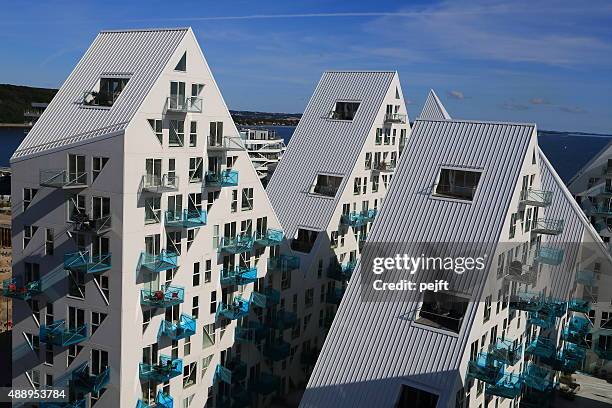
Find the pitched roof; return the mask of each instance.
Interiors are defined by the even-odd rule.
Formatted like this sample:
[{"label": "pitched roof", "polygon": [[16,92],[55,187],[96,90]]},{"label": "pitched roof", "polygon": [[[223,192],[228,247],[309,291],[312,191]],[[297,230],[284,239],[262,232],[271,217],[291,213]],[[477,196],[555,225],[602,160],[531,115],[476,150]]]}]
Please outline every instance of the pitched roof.
[{"label": "pitched roof", "polygon": [[[318,230],[326,229],[349,175],[353,169],[367,137],[374,123],[390,85],[397,72],[390,71],[375,72],[371,71],[328,71],[323,74],[309,102],[280,162],[273,174],[266,190],[287,236],[292,238],[299,226]],[[322,197],[308,194],[319,173],[344,176],[336,198]],[[330,111],[334,109],[335,101],[359,101],[360,105],[353,120],[348,122],[328,119]]]},{"label": "pitched roof", "polygon": [[[580,177],[589,171],[599,161],[604,157],[608,157],[612,156],[612,139],[609,143],[594,156],[583,166],[579,169],[575,175],[569,180],[567,184],[568,188],[573,190],[572,185],[575,182],[580,179]],[[604,163],[600,162],[602,166]]]},{"label": "pitched roof", "polygon": [[[475,242],[485,243],[481,249],[489,254],[494,253],[529,146],[536,129],[534,125],[450,120],[419,120],[415,123],[383,205],[368,239],[368,245],[379,243],[393,243],[393,253],[419,253],[419,243],[446,242],[464,243]],[[420,293],[408,291],[397,294],[376,294],[372,286],[359,284],[361,279],[371,273],[358,265],[337,313],[302,400],[302,407],[375,406],[394,406],[400,382],[414,382],[439,391],[454,389],[457,378],[456,371],[466,348],[471,327],[485,282],[484,275],[489,269],[493,260],[490,255],[482,272],[460,275],[453,287],[471,290],[475,300],[469,303],[462,329],[458,335],[421,326],[415,323],[413,318],[421,300]],[[465,203],[432,197],[431,191],[442,166],[463,167],[482,170],[480,182],[472,203]],[[387,271],[385,281],[396,282],[407,277],[403,271]],[[383,301],[368,302],[363,299],[370,296]]]},{"label": "pitched roof", "polygon": [[[186,28],[171,29],[108,31],[101,31],[60,89],[40,118],[12,156],[11,161],[22,160],[30,156],[110,134],[120,134],[126,127],[166,65],[178,45],[190,29]],[[85,92],[92,90],[101,76],[114,76],[129,77],[129,81],[112,108],[83,107],[79,102]]]},{"label": "pitched roof", "polygon": [[452,119],[441,102],[433,89],[431,89],[426,100],[420,115],[418,119],[447,120]]}]

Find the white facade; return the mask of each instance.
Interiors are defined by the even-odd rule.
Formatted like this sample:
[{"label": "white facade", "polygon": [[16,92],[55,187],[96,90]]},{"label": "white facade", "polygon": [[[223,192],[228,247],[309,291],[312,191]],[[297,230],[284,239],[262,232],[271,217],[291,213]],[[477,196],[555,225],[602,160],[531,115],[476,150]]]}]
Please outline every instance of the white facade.
[{"label": "white facade", "polygon": [[[223,319],[218,313],[238,295],[247,300],[249,310],[256,307],[250,302],[252,290],[265,276],[272,243],[258,240],[280,227],[246,151],[228,147],[224,140],[240,137],[191,29],[102,32],[12,159],[12,190],[15,197],[24,197],[13,211],[13,256],[14,276],[23,276],[16,289],[40,280],[42,293],[33,290],[30,302],[14,301],[13,360],[13,388],[30,389],[48,385],[65,386],[75,369],[87,361],[90,375],[85,382],[87,390],[70,397],[81,406],[130,407],[149,405],[169,406],[169,396],[176,406],[202,406],[212,395],[216,367],[240,356],[239,348],[232,349],[237,319]],[[81,142],[70,142],[69,134],[43,134],[56,120],[71,125],[73,117],[61,114],[68,109],[91,110],[101,128],[123,128],[110,134],[100,133]],[[121,94],[112,93],[112,107],[83,106],[82,96],[98,78],[124,78],[128,79]],[[83,340],[64,348],[67,338],[41,339],[51,323],[64,319],[70,328],[85,326]],[[221,285],[221,269],[256,267],[256,276],[248,276],[251,283],[237,286]],[[139,363],[160,364],[157,356],[168,355],[180,372],[167,382],[151,379],[161,368],[146,366],[139,372]],[[75,223],[69,222],[74,202],[96,228],[86,233],[75,231]],[[175,341],[160,333],[160,328],[182,328],[188,329],[195,319],[195,334]],[[100,42],[125,51],[123,59],[100,60],[97,55]],[[118,125],[111,121],[132,108],[128,99],[136,94],[143,101],[124,117],[127,123]],[[137,63],[130,58],[145,46],[135,44],[141,39],[155,47]],[[79,79],[91,64],[99,66],[91,78]],[[148,82],[143,80],[148,68],[160,70]],[[215,382],[219,393],[228,394],[219,375]],[[92,219],[101,218],[107,226],[110,215],[111,228],[100,228]],[[241,359],[251,366],[257,356],[245,354]],[[50,169],[65,170],[57,176],[41,173]],[[232,390],[246,389],[246,384],[235,381]],[[79,155],[76,167],[69,164],[71,155]],[[78,252],[76,263],[72,254],[64,263],[64,255]],[[250,381],[256,381],[257,371],[251,371]],[[54,145],[45,141],[63,137]],[[243,237],[237,246],[232,239]],[[102,101],[102,88],[96,101]]]}]

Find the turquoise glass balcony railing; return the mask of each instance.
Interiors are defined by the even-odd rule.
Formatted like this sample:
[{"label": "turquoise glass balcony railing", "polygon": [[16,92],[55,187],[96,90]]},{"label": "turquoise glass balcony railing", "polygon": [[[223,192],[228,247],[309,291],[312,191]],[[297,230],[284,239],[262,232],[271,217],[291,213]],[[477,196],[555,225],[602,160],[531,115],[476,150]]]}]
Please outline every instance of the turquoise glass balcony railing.
[{"label": "turquoise glass balcony railing", "polygon": [[544,364],[548,366],[553,370],[557,371],[561,371],[565,373],[572,373],[576,371],[578,365],[576,361],[569,359],[565,357],[562,351],[561,352],[554,354],[550,357],[540,357],[540,363]]},{"label": "turquoise glass balcony railing", "polygon": [[598,344],[596,344],[594,348],[594,351],[599,358],[604,360],[611,361],[612,361],[612,347],[610,347],[606,348]]},{"label": "turquoise glass balcony railing", "polygon": [[480,353],[476,359],[468,362],[468,376],[475,378],[490,384],[495,384],[500,380],[503,374],[504,365],[494,359],[488,353]]},{"label": "turquoise glass balcony railing", "polygon": [[489,395],[493,395],[504,398],[513,399],[518,396],[521,392],[522,381],[520,376],[509,373],[505,373],[500,380],[493,384],[487,384],[485,389],[485,393]]},{"label": "turquoise glass balcony railing", "polygon": [[586,335],[589,331],[591,327],[591,322],[587,318],[580,316],[573,316],[570,320],[567,326],[570,330],[574,332],[579,333]]},{"label": "turquoise glass balcony railing", "polygon": [[250,251],[253,247],[253,237],[249,235],[245,234],[241,234],[235,237],[224,237],[222,238],[218,248],[219,252],[225,252],[231,254],[237,254],[246,252]]},{"label": "turquoise glass balcony railing", "polygon": [[339,305],[341,301],[344,294],[345,290],[344,288],[331,288],[333,289],[327,291],[326,298],[326,303],[331,304]]},{"label": "turquoise glass balcony railing", "polygon": [[549,329],[555,326],[556,322],[556,316],[544,310],[538,311],[529,313],[527,322],[532,325],[540,327],[544,329]]},{"label": "turquoise glass balcony railing", "polygon": [[142,381],[152,381],[162,383],[167,381],[182,374],[183,370],[183,360],[179,358],[173,359],[169,356],[165,355],[159,355],[159,363],[153,364],[139,363],[139,376]]},{"label": "turquoise glass balcony railing", "polygon": [[503,339],[499,339],[489,347],[489,353],[490,357],[498,361],[511,366],[514,365],[521,360],[523,351],[523,347],[521,343]]},{"label": "turquoise glass balcony railing", "polygon": [[360,212],[352,212],[348,214],[343,214],[341,217],[341,224],[344,225],[354,227],[359,227],[365,225],[370,219],[368,215],[368,210]]},{"label": "turquoise glass balcony railing", "polygon": [[255,344],[260,342],[265,339],[267,331],[264,325],[257,321],[248,321],[244,326],[240,326],[236,327],[235,332],[235,340],[240,343],[244,343]]},{"label": "turquoise glass balcony railing", "polygon": [[40,341],[44,343],[48,343],[63,347],[67,347],[71,345],[77,344],[82,342],[88,338],[87,324],[79,327],[66,327],[66,323],[65,320],[59,320],[47,325],[41,326],[39,331]]},{"label": "turquoise glass balcony railing", "polygon": [[537,252],[536,259],[538,262],[554,266],[559,265],[563,262],[564,252],[562,249],[559,249],[550,247],[542,246]]},{"label": "turquoise glass balcony railing", "polygon": [[573,299],[569,301],[568,305],[568,309],[575,312],[584,313],[588,313],[590,310],[590,302],[580,299]]},{"label": "turquoise glass balcony railing", "polygon": [[532,232],[537,233],[549,235],[558,235],[562,233],[564,228],[564,220],[560,219],[547,219],[539,218],[532,224]]},{"label": "turquoise glass balcony railing", "polygon": [[281,255],[276,256],[268,258],[268,272],[286,272],[300,268],[300,261],[299,257],[295,256]]},{"label": "turquoise glass balcony railing", "polygon": [[534,284],[537,280],[537,269],[532,267],[528,265],[523,265],[520,261],[516,261],[511,263],[507,269],[507,273],[503,276],[505,280],[516,282],[523,284]]},{"label": "turquoise glass balcony railing", "polygon": [[88,251],[81,251],[79,252],[64,254],[64,269],[81,272],[90,273],[100,273],[111,269],[111,253],[103,254],[93,255]]},{"label": "turquoise glass balcony railing", "polygon": [[195,334],[196,330],[196,320],[187,314],[183,313],[180,317],[178,321],[162,321],[158,334],[158,337],[165,336],[169,337],[170,339],[177,340],[189,337]]},{"label": "turquoise glass balcony railing", "polygon": [[142,190],[145,191],[158,194],[162,194],[166,192],[178,191],[179,185],[179,177],[173,174],[153,175],[155,174],[146,174],[142,176],[141,183]]},{"label": "turquoise glass balcony railing", "polygon": [[334,262],[330,263],[327,274],[329,279],[333,279],[339,281],[348,281],[352,275],[356,265],[356,261],[348,261],[348,262],[341,264]]},{"label": "turquoise glass balcony railing", "polygon": [[520,200],[523,205],[528,205],[542,207],[547,207],[552,203],[553,193],[550,191],[532,189],[528,189],[521,192]]},{"label": "turquoise glass balcony railing", "polygon": [[531,312],[539,311],[542,307],[543,303],[540,293],[526,292],[522,292],[515,295],[511,295],[509,305],[510,309]]},{"label": "turquoise glass balcony railing", "polygon": [[213,384],[217,384],[220,382],[224,382],[228,384],[232,384],[232,374],[230,370],[224,367],[220,364],[217,364],[215,368],[215,373],[213,379]]},{"label": "turquoise glass balcony railing", "polygon": [[576,275],[576,279],[575,279],[577,283],[587,286],[592,286],[596,283],[596,279],[595,274],[593,271],[584,270],[582,271],[578,271]]},{"label": "turquoise glass balcony railing", "polygon": [[579,347],[578,345],[571,343],[566,343],[563,349],[562,356],[567,359],[579,362],[583,361],[586,356],[586,352],[585,348]]},{"label": "turquoise glass balcony railing", "polygon": [[4,280],[2,284],[2,294],[4,297],[24,300],[28,300],[37,295],[41,293],[41,281],[39,280],[23,284],[21,277],[14,277],[9,279]]},{"label": "turquoise glass balcony railing", "polygon": [[220,275],[220,282],[222,286],[243,285],[255,282],[257,279],[257,267],[236,267],[229,269],[222,269]]},{"label": "turquoise glass balcony railing", "polygon": [[555,355],[556,349],[556,344],[550,339],[542,337],[536,337],[526,348],[524,353],[544,358],[549,358]]},{"label": "turquoise glass balcony railing", "polygon": [[537,390],[541,392],[547,392],[552,390],[554,382],[554,372],[542,367],[536,365],[530,362],[522,374],[523,382],[527,387]]},{"label": "turquoise glass balcony railing", "polygon": [[277,339],[267,343],[264,348],[263,354],[267,358],[273,361],[280,361],[285,359],[289,357],[290,353],[290,344],[286,342],[281,339]]},{"label": "turquoise glass balcony railing", "polygon": [[49,170],[40,170],[39,175],[39,184],[42,186],[64,189],[85,188],[88,186],[88,172],[83,172],[71,171],[64,169],[53,169]]},{"label": "turquoise glass balcony railing", "polygon": [[98,394],[98,393],[107,386],[110,380],[110,368],[106,367],[96,374],[90,374],[89,365],[86,363],[78,367],[72,372],[71,381],[72,385],[77,392]]},{"label": "turquoise glass balcony railing", "polygon": [[591,207],[591,214],[594,215],[600,215],[607,216],[612,215],[612,206],[610,205],[600,204]]},{"label": "turquoise glass balcony railing", "polygon": [[173,408],[173,399],[170,395],[165,393],[161,390],[158,392],[154,402],[152,404],[148,404],[139,399],[138,403],[136,408]]},{"label": "turquoise glass balcony railing", "polygon": [[257,232],[255,235],[255,243],[264,246],[273,246],[282,243],[284,236],[283,231],[275,229],[268,229],[264,232]]},{"label": "turquoise glass balcony railing", "polygon": [[184,287],[173,286],[169,285],[170,286],[165,286],[158,290],[141,289],[141,305],[153,307],[161,307],[165,308],[174,306],[184,302]]},{"label": "turquoise glass balcony railing", "polygon": [[544,300],[542,304],[542,311],[543,311],[553,316],[557,317],[561,317],[565,315],[567,311],[567,302],[560,300],[550,298]]},{"label": "turquoise glass balcony railing", "polygon": [[295,313],[286,311],[284,310],[280,310],[270,319],[266,322],[268,327],[280,330],[285,330],[294,327],[297,323],[297,316]]},{"label": "turquoise glass balcony railing", "polygon": [[235,320],[248,315],[250,308],[250,301],[239,296],[234,298],[231,304],[220,303],[217,309],[216,316],[216,320],[220,317],[231,320]]},{"label": "turquoise glass balcony railing", "polygon": [[201,227],[206,225],[207,221],[207,214],[206,210],[202,210],[196,209],[190,210],[184,209],[182,212],[168,211],[165,212],[165,224],[167,227],[184,228],[196,228]]},{"label": "turquoise glass balcony railing", "polygon": [[156,272],[157,273],[176,268],[178,267],[178,255],[175,253],[162,250],[160,254],[152,254],[145,252],[141,252],[140,262],[140,266],[145,268],[152,272]]},{"label": "turquoise glass balcony railing", "polygon": [[238,185],[239,175],[238,171],[226,169],[219,172],[207,172],[205,176],[205,187],[230,187]]},{"label": "turquoise glass balcony railing", "polygon": [[280,390],[281,382],[281,377],[266,373],[261,373],[258,377],[254,379],[249,388],[253,392],[262,395],[268,395],[272,393],[276,392]]},{"label": "turquoise glass balcony railing", "polygon": [[563,340],[569,343],[573,343],[580,347],[585,348],[589,348],[588,342],[587,342],[585,333],[578,332],[573,330],[566,326],[563,330],[561,335]]}]

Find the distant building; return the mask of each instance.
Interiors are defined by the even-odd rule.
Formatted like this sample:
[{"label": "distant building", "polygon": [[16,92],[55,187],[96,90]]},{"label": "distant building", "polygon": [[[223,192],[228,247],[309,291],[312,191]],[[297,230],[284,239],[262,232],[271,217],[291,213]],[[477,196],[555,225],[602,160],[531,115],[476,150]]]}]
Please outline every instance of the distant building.
[{"label": "distant building", "polygon": [[275,131],[266,129],[244,129],[239,131],[245,147],[258,174],[264,185],[266,185],[283,154],[286,148],[284,140],[277,135]]},{"label": "distant building", "polygon": [[31,127],[34,125],[48,105],[47,103],[32,102],[30,106],[24,112],[24,125]]}]

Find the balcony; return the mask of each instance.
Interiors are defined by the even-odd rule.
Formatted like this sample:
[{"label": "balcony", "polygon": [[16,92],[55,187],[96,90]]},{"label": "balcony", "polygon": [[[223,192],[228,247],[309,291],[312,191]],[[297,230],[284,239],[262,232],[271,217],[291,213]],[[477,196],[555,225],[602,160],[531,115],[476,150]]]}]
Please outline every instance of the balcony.
[{"label": "balcony", "polygon": [[[245,141],[239,137],[235,137],[216,135],[209,135],[207,138],[208,143],[207,145],[207,149],[212,151],[245,150]],[[274,148],[274,146],[270,144],[269,148]],[[246,141],[248,142],[248,138]]]},{"label": "balcony", "polygon": [[72,216],[70,220],[73,226],[73,231],[81,233],[88,233],[98,235],[104,234],[104,233],[109,231],[112,227],[111,216],[109,215],[94,219],[90,218],[86,213],[77,213]]},{"label": "balcony", "polygon": [[527,205],[541,207],[545,207],[549,206],[552,202],[553,193],[550,191],[532,189],[521,191],[520,200],[521,205]]},{"label": "balcony", "polygon": [[277,290],[271,287],[266,287],[261,293],[266,299],[266,307],[271,307],[279,304],[280,302],[280,292]]},{"label": "balcony", "polygon": [[585,359],[586,355],[586,349],[578,346],[578,345],[570,343],[565,343],[562,353],[562,356],[566,359],[580,363]]},{"label": "balcony", "polygon": [[536,365],[530,362],[525,369],[522,374],[523,383],[528,387],[536,390],[542,392],[547,392],[553,390],[554,379],[555,373],[545,368]]},{"label": "balcony", "polygon": [[504,277],[505,280],[510,281],[517,282],[523,284],[534,284],[537,280],[537,269],[534,268],[528,265],[524,265],[519,261],[514,261],[508,266],[507,273]]},{"label": "balcony", "polygon": [[560,219],[546,219],[538,218],[533,224],[531,229],[532,233],[536,233],[548,235],[558,235],[562,233],[564,229],[564,220]]},{"label": "balcony", "polygon": [[168,321],[166,320],[162,321],[157,337],[166,336],[173,340],[177,340],[186,338],[191,336],[195,334],[196,330],[196,320],[187,314],[183,313],[180,317],[178,321]]},{"label": "balcony", "polygon": [[286,311],[285,310],[281,310],[276,312],[272,318],[267,320],[267,326],[271,328],[281,330],[285,330],[294,327],[297,323],[297,316],[295,313]]},{"label": "balcony", "polygon": [[160,254],[152,254],[142,251],[140,258],[140,266],[147,269],[151,272],[157,273],[176,268],[178,267],[178,254],[171,252],[167,252],[166,250],[162,250]]},{"label": "balcony", "polygon": [[527,322],[532,325],[537,326],[543,329],[550,329],[554,327],[556,323],[556,316],[553,314],[551,314],[544,310],[533,312],[529,312]]},{"label": "balcony", "polygon": [[575,279],[578,284],[581,284],[585,286],[594,286],[596,283],[596,277],[594,271],[583,270],[577,272],[576,277]]},{"label": "balcony", "polygon": [[275,362],[283,360],[290,356],[290,344],[286,342],[281,339],[277,339],[267,343],[264,348],[263,355],[267,358]]},{"label": "balcony", "polygon": [[202,98],[194,96],[188,97],[181,96],[177,95],[167,96],[166,103],[166,112],[189,113],[202,113]]},{"label": "balcony", "polygon": [[327,273],[328,278],[343,282],[349,280],[354,270],[356,265],[356,261],[350,261],[345,263],[341,264],[333,262],[329,265]]},{"label": "balcony", "polygon": [[183,371],[183,360],[179,358],[173,359],[169,356],[165,355],[159,355],[159,363],[153,364],[139,363],[139,376],[141,381],[151,381],[159,383],[164,383],[175,377],[182,375]]},{"label": "balcony", "polygon": [[487,384],[485,389],[485,393],[489,395],[494,395],[500,397],[509,399],[513,399],[520,395],[521,391],[522,381],[520,376],[509,373],[505,373],[499,381],[494,384]]},{"label": "balcony", "polygon": [[244,326],[240,326],[236,327],[235,332],[235,340],[240,343],[256,344],[260,342],[265,339],[267,330],[260,322],[256,321],[248,321]]},{"label": "balcony", "polygon": [[233,299],[231,304],[220,303],[217,309],[216,316],[216,320],[220,317],[231,320],[236,320],[249,314],[250,306],[250,301],[239,296]]},{"label": "balcony", "polygon": [[99,273],[107,271],[112,268],[111,259],[111,254],[109,253],[105,254],[91,255],[89,251],[81,251],[79,252],[64,254],[64,269],[72,271],[90,273]]},{"label": "balcony", "polygon": [[591,215],[612,216],[612,205],[608,204],[608,205],[603,204],[599,204],[591,207],[590,211],[590,215]]},{"label": "balcony", "polygon": [[239,173],[235,170],[227,169],[219,172],[215,172],[211,171],[207,172],[205,176],[205,187],[214,188],[232,187],[238,185],[239,177]]},{"label": "balcony", "polygon": [[182,212],[178,213],[174,211],[165,211],[165,223],[166,227],[183,228],[198,228],[206,225],[207,221],[207,214],[206,210],[195,209],[191,210],[184,209]]},{"label": "balcony", "polygon": [[5,297],[15,299],[28,300],[37,295],[41,293],[41,281],[39,280],[22,284],[22,280],[21,277],[15,277],[8,279],[4,280],[2,284],[2,295]]},{"label": "balcony", "polygon": [[64,169],[52,169],[50,170],[41,170],[39,173],[39,182],[40,186],[64,189],[80,189],[88,187],[88,172],[69,171]]},{"label": "balcony", "polygon": [[280,255],[268,258],[268,272],[287,272],[293,270],[299,269],[300,265],[300,258],[296,256]]},{"label": "balcony", "polygon": [[395,162],[387,161],[380,161],[373,164],[373,170],[376,172],[393,172],[396,168],[396,164]]},{"label": "balcony", "polygon": [[564,250],[555,248],[542,246],[537,250],[536,260],[541,263],[554,266],[559,265],[563,262]]},{"label": "balcony", "polygon": [[395,113],[386,113],[385,116],[385,120],[384,118],[385,123],[396,123],[405,124],[407,120],[407,115],[403,114]]},{"label": "balcony", "polygon": [[160,176],[151,174],[147,174],[142,177],[141,185],[143,191],[159,194],[178,191],[179,185],[179,177],[173,174],[164,174]]},{"label": "balcony", "polygon": [[264,232],[257,232],[255,235],[255,243],[262,246],[273,246],[282,243],[284,236],[283,230],[272,229],[268,229]]},{"label": "balcony", "polygon": [[330,304],[339,305],[341,301],[344,294],[345,290],[344,288],[334,288],[332,289],[327,291],[326,296],[326,303]]},{"label": "balcony", "polygon": [[586,336],[591,328],[591,324],[590,320],[584,317],[580,316],[573,316],[569,322],[567,327],[572,331],[577,332],[575,333],[580,333]]},{"label": "balcony", "polygon": [[530,343],[526,348],[525,353],[534,356],[545,358],[550,358],[555,355],[556,351],[556,345],[551,339],[540,337],[538,337]]},{"label": "balcony", "polygon": [[156,397],[154,402],[152,404],[148,404],[142,401],[143,400],[138,400],[137,407],[135,408],[173,408],[173,399],[170,395],[165,393],[161,390],[159,390]]},{"label": "balcony", "polygon": [[542,306],[542,310],[551,315],[557,317],[561,317],[565,315],[567,311],[567,302],[551,298],[547,298],[549,299],[543,300]]},{"label": "balcony", "polygon": [[489,350],[489,356],[495,360],[511,366],[514,365],[521,360],[522,356],[523,348],[522,344],[508,340],[499,339],[496,343],[490,345]]},{"label": "balcony", "polygon": [[372,219],[369,216],[369,211],[363,211],[361,212],[352,212],[348,214],[343,214],[340,221],[342,225],[348,226],[356,228],[356,227],[360,227],[366,224]]},{"label": "balcony", "polygon": [[253,247],[254,240],[252,236],[247,234],[241,234],[235,237],[223,237],[220,242],[218,250],[219,252],[223,252],[231,254],[237,254],[246,252],[250,251]]},{"label": "balcony", "polygon": [[489,384],[495,384],[502,378],[503,372],[503,364],[495,360],[488,354],[484,353],[480,353],[476,359],[468,362],[468,376],[474,378],[478,379]]},{"label": "balcony", "polygon": [[243,285],[256,282],[257,280],[257,267],[233,267],[235,268],[227,269],[225,268],[221,270],[220,275],[220,282],[222,286]]},{"label": "balcony", "polygon": [[108,367],[104,368],[99,374],[90,374],[88,362],[75,369],[72,373],[72,380],[71,382],[77,392],[98,394],[98,393],[107,386],[110,380],[110,368]]},{"label": "balcony", "polygon": [[589,312],[591,308],[590,306],[590,302],[580,299],[573,299],[569,301],[568,306],[568,310],[580,313],[587,313]]},{"label": "balcony", "polygon": [[158,290],[142,289],[141,292],[141,305],[151,307],[168,308],[180,304],[184,302],[184,288],[182,287],[167,285]]},{"label": "balcony", "polygon": [[87,326],[86,324],[79,327],[70,327],[66,328],[65,320],[58,320],[48,325],[40,327],[39,335],[40,337],[40,342],[52,344],[63,347],[66,347],[83,342],[88,338]]},{"label": "balcony", "polygon": [[594,351],[599,358],[608,361],[612,361],[612,348],[608,347],[609,348],[605,348],[598,344],[596,344],[594,348]]},{"label": "balcony", "polygon": [[531,312],[539,311],[543,305],[542,299],[540,293],[528,292],[521,292],[511,296],[509,305],[510,309]]},{"label": "balcony", "polygon": [[265,373],[260,373],[258,377],[253,380],[249,387],[251,391],[257,394],[264,395],[268,395],[275,392],[280,391],[281,384],[281,380],[279,376],[274,375]]},{"label": "balcony", "polygon": [[568,327],[563,329],[561,335],[562,339],[566,342],[575,344],[580,347],[585,348],[590,348],[586,339],[586,334],[573,330]]},{"label": "balcony", "polygon": [[563,351],[548,357],[543,357],[539,359],[541,363],[551,367],[552,370],[559,371],[566,373],[572,373],[576,371],[578,367],[577,361],[565,357]]}]

